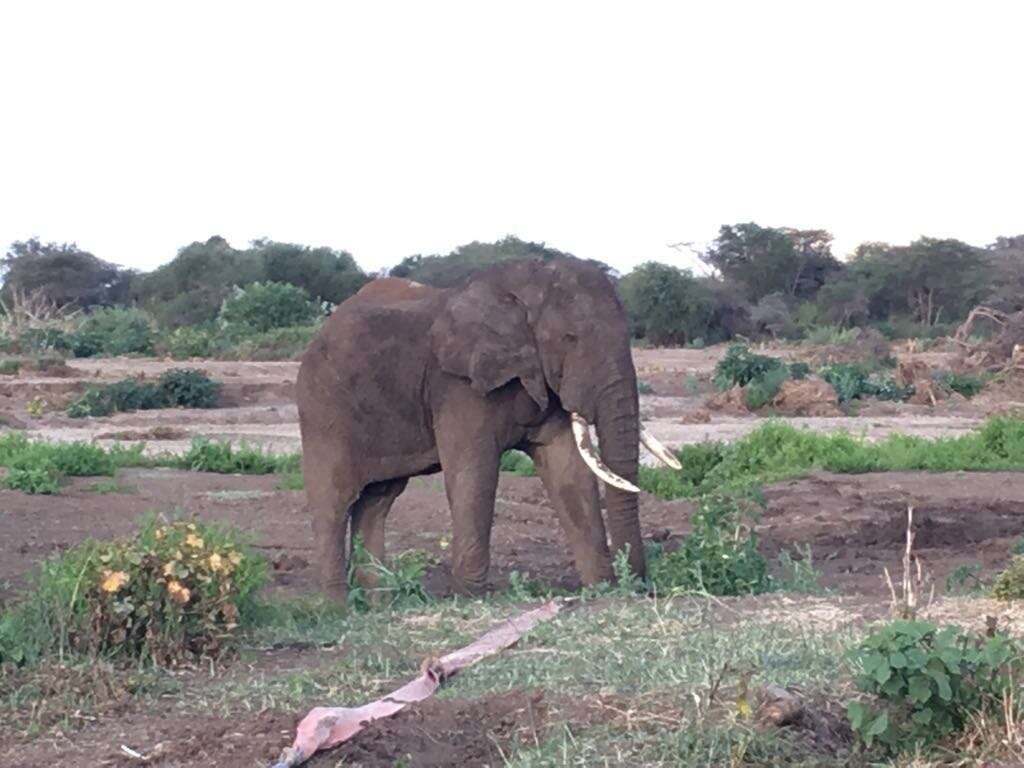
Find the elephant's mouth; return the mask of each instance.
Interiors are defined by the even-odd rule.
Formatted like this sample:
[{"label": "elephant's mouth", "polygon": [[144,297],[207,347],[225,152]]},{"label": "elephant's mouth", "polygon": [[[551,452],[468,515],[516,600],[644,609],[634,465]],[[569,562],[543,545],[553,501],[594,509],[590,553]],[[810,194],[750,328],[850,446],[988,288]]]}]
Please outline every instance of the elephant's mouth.
[{"label": "elephant's mouth", "polygon": [[[572,428],[576,446],[586,466],[599,478],[611,486],[627,492],[639,493],[640,488],[611,471],[600,458],[594,448],[590,435],[590,425],[583,417],[576,413],[571,413]],[[683,467],[673,454],[641,425],[640,430],[640,442],[660,461],[672,469],[679,470]]]}]

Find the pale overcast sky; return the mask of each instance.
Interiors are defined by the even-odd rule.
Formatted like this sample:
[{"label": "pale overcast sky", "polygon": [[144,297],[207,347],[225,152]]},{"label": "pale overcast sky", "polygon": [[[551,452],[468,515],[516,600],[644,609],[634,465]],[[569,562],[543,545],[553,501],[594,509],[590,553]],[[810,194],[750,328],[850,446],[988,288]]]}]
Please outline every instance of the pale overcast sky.
[{"label": "pale overcast sky", "polygon": [[347,249],[370,271],[414,253],[446,252],[458,244],[513,233],[625,269],[647,260],[686,262],[668,243],[712,240],[721,224],[752,220],[765,225],[828,228],[842,256],[864,239],[906,242],[923,234],[956,237],[981,245],[1024,230],[1023,3],[1013,2],[593,2],[173,2],[33,2],[0,6],[0,244],[19,239],[72,240],[103,258],[147,270],[192,241],[220,233],[238,247],[260,237]]}]

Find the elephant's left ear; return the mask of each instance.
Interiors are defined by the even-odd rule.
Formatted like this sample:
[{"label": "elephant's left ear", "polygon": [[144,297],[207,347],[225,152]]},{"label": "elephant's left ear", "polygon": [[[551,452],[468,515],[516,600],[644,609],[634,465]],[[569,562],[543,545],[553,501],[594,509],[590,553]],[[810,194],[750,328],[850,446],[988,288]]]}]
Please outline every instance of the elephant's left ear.
[{"label": "elephant's left ear", "polygon": [[511,295],[483,282],[474,282],[454,294],[431,328],[431,344],[442,369],[448,373],[469,379],[475,392],[484,394],[518,378],[533,400],[544,410],[548,404],[547,385],[543,375],[538,348],[528,322],[525,308]]}]

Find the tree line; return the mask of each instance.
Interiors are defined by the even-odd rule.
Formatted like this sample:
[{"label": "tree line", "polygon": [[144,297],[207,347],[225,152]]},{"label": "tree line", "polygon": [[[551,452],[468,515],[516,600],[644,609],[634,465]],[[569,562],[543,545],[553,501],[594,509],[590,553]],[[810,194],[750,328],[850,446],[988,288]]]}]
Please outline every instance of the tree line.
[{"label": "tree line", "polygon": [[[1008,312],[1024,310],[1024,235],[1002,237],[982,248],[958,240],[923,237],[905,246],[872,241],[859,246],[846,261],[832,253],[832,237],[827,231],[769,227],[743,223],[723,226],[710,246],[696,254],[709,270],[704,276],[671,264],[648,261],[622,276],[602,262],[596,262],[618,282],[634,336],[655,345],[715,343],[738,336],[796,338],[817,327],[876,326],[888,335],[941,334],[981,302]],[[350,253],[332,248],[259,240],[240,250],[217,236],[182,247],[171,261],[150,272],[138,272],[104,260],[72,244],[44,243],[36,239],[13,243],[0,263],[3,285],[0,296],[8,306],[14,292],[41,293],[56,305],[84,309],[131,306],[147,311],[166,329],[213,323],[236,287],[268,283],[292,285],[326,310],[348,298],[375,276],[364,272]],[[446,254],[409,256],[385,273],[440,287],[453,286],[477,270],[511,259],[548,258],[571,255],[548,246],[510,236],[492,243],[471,242]]]}]

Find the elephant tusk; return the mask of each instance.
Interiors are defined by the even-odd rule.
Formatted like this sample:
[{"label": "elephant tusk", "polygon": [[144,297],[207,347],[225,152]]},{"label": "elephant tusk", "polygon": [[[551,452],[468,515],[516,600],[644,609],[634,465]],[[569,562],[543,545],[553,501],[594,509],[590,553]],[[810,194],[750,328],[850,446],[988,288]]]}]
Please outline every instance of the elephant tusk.
[{"label": "elephant tusk", "polygon": [[682,465],[672,453],[641,425],[640,428],[640,438],[641,442],[656,458],[669,467],[676,470],[682,470]]},{"label": "elephant tusk", "polygon": [[599,478],[609,485],[624,491],[635,493],[639,493],[639,488],[625,479],[610,471],[595,453],[590,440],[589,426],[588,422],[576,413],[571,413],[571,421],[573,434],[577,448],[586,466]]}]

